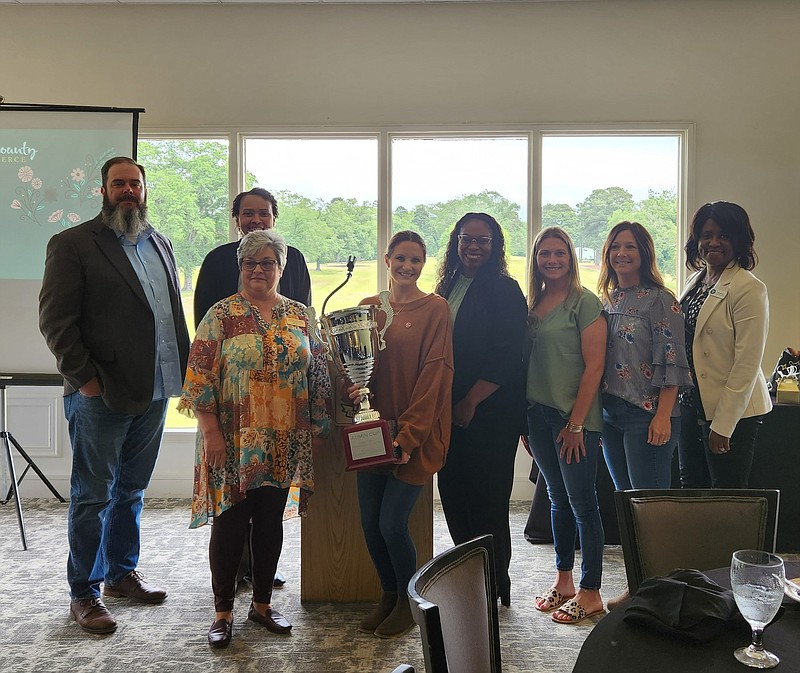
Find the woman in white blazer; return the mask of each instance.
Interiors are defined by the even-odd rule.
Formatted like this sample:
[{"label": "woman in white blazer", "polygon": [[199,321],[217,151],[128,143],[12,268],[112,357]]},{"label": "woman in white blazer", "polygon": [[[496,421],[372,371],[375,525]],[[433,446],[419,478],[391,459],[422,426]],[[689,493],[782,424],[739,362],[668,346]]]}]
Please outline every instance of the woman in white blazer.
[{"label": "woman in white blazer", "polygon": [[687,354],[695,386],[680,393],[682,422],[679,450],[681,486],[685,488],[747,488],[757,436],[763,417],[772,407],[761,366],[768,330],[768,299],[766,286],[750,272],[758,261],[753,246],[755,236],[746,211],[735,203],[719,201],[703,205],[694,216],[686,247],[687,267],[697,271],[687,282],[680,300],[685,317]]}]

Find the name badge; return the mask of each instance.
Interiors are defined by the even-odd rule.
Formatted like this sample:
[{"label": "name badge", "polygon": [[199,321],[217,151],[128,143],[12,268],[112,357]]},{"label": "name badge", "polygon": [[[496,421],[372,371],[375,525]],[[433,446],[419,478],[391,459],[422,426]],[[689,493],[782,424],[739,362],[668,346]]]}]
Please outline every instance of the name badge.
[{"label": "name badge", "polygon": [[305,327],[305,322],[300,318],[288,316],[286,319],[288,325],[301,328]]}]

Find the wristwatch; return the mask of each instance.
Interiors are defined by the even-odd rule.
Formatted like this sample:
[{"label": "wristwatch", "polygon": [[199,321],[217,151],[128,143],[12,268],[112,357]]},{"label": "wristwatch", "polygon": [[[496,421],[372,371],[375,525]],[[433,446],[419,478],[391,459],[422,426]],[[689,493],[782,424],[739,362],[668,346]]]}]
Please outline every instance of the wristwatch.
[{"label": "wristwatch", "polygon": [[566,427],[567,431],[574,433],[579,433],[583,431],[584,425],[575,424],[568,420]]}]

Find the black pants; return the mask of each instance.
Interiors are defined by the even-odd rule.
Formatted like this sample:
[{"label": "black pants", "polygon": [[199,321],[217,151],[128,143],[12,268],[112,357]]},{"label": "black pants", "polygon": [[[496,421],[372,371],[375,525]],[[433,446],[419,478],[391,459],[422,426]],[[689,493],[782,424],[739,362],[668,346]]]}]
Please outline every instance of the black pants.
[{"label": "black pants", "polygon": [[748,488],[756,441],[763,417],[757,416],[740,419],[730,439],[730,451],[724,454],[716,454],[710,451],[708,444],[709,424],[704,420],[698,425],[698,417],[694,408],[681,405],[681,431],[678,449],[680,468],[681,488]]},{"label": "black pants", "polygon": [[247,497],[214,519],[209,547],[209,557],[216,612],[226,612],[233,609],[236,586],[237,573],[244,545],[249,535],[253,562],[252,566],[253,600],[259,603],[270,603],[274,578],[283,543],[283,516],[289,490],[264,486],[248,491]]},{"label": "black pants", "polygon": [[455,544],[460,544],[480,535],[493,534],[496,565],[496,582],[499,590],[510,586],[509,569],[511,554],[511,539],[509,523],[509,502],[513,485],[514,464],[519,438],[519,425],[500,414],[493,417],[474,418],[469,427],[465,429],[453,426],[445,467],[438,473],[438,487],[449,532]]}]

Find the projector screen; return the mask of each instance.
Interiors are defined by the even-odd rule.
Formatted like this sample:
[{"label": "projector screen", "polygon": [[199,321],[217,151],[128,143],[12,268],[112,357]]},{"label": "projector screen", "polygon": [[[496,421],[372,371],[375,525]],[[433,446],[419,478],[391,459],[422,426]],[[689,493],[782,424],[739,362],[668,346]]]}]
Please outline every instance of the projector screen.
[{"label": "projector screen", "polygon": [[108,158],[120,155],[135,157],[139,109],[11,105],[0,105],[0,311],[2,326],[0,330],[0,372],[19,373],[56,373],[55,361],[38,329],[38,297],[43,273],[46,245],[51,236],[97,215],[102,205],[100,169]]}]

